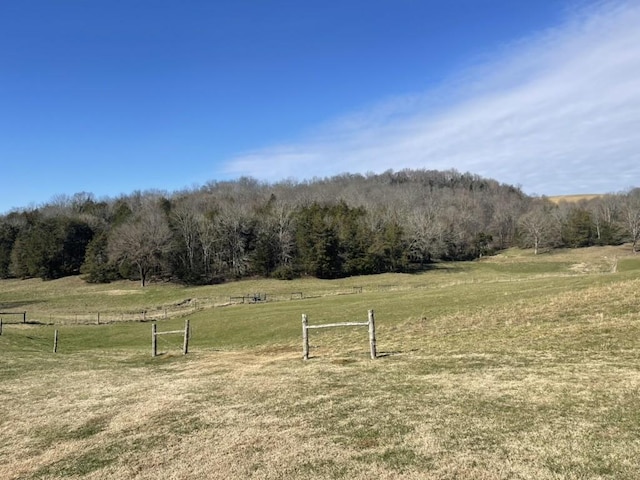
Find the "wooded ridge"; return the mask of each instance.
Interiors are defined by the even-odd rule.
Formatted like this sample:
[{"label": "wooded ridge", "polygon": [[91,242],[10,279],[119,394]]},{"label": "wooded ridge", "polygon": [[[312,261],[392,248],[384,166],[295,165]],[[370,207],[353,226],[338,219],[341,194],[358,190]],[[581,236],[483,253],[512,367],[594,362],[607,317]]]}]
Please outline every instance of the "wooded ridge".
[{"label": "wooded ridge", "polygon": [[544,197],[529,197],[518,188],[476,175],[454,171],[404,170],[373,174],[347,174],[301,182],[287,180],[271,184],[244,177],[234,181],[213,181],[197,188],[177,192],[139,191],[112,199],[97,199],[90,193],[60,196],[37,208],[17,210],[0,217],[0,278],[57,278],[81,273],[87,282],[107,282],[121,278],[138,279],[143,286],[151,277],[191,284],[207,284],[253,276],[287,279],[307,275],[325,278],[423,269],[436,260],[470,260],[513,246],[533,248],[535,253],[548,248],[631,243],[635,252],[640,238],[640,188],[593,197],[575,202],[553,202]]}]

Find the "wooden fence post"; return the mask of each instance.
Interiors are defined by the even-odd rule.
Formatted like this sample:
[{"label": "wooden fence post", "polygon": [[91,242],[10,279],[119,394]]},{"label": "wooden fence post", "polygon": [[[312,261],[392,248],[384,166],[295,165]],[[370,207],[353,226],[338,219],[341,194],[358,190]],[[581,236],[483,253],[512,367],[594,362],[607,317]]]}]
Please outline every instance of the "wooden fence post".
[{"label": "wooden fence post", "polygon": [[302,314],[302,324],[303,346],[303,357],[304,361],[309,359],[309,352],[308,329],[308,319],[306,314]]},{"label": "wooden fence post", "polygon": [[58,343],[58,331],[57,328],[54,332],[54,340],[53,353],[57,353]]},{"label": "wooden fence post", "polygon": [[100,325],[100,312],[98,312],[97,315],[97,325]]},{"label": "wooden fence post", "polygon": [[157,328],[156,323],[152,324],[152,357],[155,357],[157,354]]},{"label": "wooden fence post", "polygon": [[2,335],[2,318],[0,318],[0,335]]},{"label": "wooden fence post", "polygon": [[377,355],[376,347],[376,343],[375,320],[374,313],[373,309],[368,311],[369,335],[370,347],[371,359],[376,359]]},{"label": "wooden fence post", "polygon": [[26,319],[27,313],[25,310],[23,313],[23,323],[26,323]]},{"label": "wooden fence post", "polygon": [[183,348],[183,353],[185,356],[188,352],[189,334],[189,320],[187,319],[186,318],[185,323],[184,339]]}]

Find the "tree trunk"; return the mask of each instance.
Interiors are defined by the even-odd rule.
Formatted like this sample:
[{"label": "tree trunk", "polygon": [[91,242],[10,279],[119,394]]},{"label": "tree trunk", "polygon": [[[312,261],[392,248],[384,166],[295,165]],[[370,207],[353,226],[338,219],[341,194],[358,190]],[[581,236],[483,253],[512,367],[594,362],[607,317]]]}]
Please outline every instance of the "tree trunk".
[{"label": "tree trunk", "polygon": [[145,287],[146,284],[147,270],[143,265],[139,265],[139,271],[141,283],[141,287]]}]

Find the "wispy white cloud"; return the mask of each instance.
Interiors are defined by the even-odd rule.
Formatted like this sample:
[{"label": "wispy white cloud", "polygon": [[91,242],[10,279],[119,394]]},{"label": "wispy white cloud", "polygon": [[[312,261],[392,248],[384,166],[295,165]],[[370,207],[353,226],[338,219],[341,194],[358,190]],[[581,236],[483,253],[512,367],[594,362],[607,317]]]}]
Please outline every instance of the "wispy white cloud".
[{"label": "wispy white cloud", "polygon": [[408,168],[449,169],[468,171],[509,183],[522,185],[528,193],[552,194],[614,191],[640,184],[640,6],[637,1],[605,2],[575,14],[564,24],[526,39],[499,52],[490,60],[462,74],[447,88],[425,94],[393,99],[368,110],[339,119],[299,143],[270,147],[233,158],[226,165],[227,174],[253,176],[267,180],[333,175],[344,172],[361,172]]}]

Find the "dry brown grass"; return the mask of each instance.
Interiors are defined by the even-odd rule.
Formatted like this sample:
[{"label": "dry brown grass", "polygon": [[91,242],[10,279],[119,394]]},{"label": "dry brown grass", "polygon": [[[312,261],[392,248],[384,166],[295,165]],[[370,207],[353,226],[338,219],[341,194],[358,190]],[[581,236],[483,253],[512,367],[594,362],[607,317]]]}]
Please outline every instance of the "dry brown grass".
[{"label": "dry brown grass", "polygon": [[0,433],[4,441],[0,450],[0,479],[54,478],[124,478],[147,479],[200,478],[385,478],[483,478],[487,479],[636,478],[640,471],[638,464],[637,420],[630,431],[627,421],[637,415],[640,380],[635,362],[585,357],[567,361],[552,352],[523,352],[515,359],[500,353],[431,354],[427,351],[409,351],[372,362],[359,353],[344,355],[321,351],[325,355],[305,364],[294,350],[272,354],[222,352],[192,356],[188,359],[164,358],[166,364],[114,369],[97,368],[74,356],[61,360],[46,377],[37,372],[3,384],[0,398],[4,407]]}]

